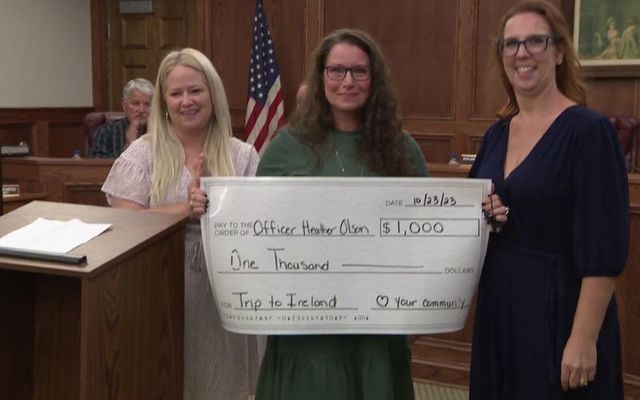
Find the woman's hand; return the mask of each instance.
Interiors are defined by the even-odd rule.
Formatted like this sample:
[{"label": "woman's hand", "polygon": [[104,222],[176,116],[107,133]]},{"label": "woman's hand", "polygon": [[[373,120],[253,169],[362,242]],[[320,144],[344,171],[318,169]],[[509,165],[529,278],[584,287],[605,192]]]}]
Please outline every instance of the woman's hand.
[{"label": "woman's hand", "polygon": [[602,324],[615,287],[615,278],[607,276],[588,276],[582,278],[582,282],[571,333],[564,349],[561,365],[561,383],[564,390],[573,389],[577,387],[588,385],[595,378],[597,362],[597,342]]},{"label": "woman's hand", "polygon": [[208,175],[204,161],[205,159],[203,154],[199,154],[201,155],[195,160],[192,172],[193,179],[189,186],[188,193],[189,191],[189,203],[192,218],[198,218],[206,212],[209,201],[205,192],[200,187],[200,177]]},{"label": "woman's hand", "polygon": [[579,337],[575,335],[571,335],[566,343],[563,354],[561,365],[561,383],[563,390],[575,389],[579,387],[587,386],[589,382],[595,379],[597,359],[597,352],[595,340]]},{"label": "woman's hand", "polygon": [[504,205],[499,195],[494,193],[494,187],[492,183],[492,194],[486,197],[482,202],[482,206],[485,217],[491,225],[494,232],[499,232],[501,228],[508,220],[509,206]]},{"label": "woman's hand", "polygon": [[199,187],[192,186],[190,189],[189,198],[189,203],[191,210],[192,218],[198,218],[204,214],[207,210],[209,201],[205,192]]}]

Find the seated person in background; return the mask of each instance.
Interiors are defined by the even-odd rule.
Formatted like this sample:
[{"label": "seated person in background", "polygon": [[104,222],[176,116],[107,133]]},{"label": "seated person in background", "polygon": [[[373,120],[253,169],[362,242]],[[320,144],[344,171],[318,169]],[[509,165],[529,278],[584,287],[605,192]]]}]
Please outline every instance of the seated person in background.
[{"label": "seated person in background", "polygon": [[147,123],[154,87],[150,81],[141,78],[137,78],[129,81],[124,87],[123,92],[122,106],[126,117],[119,120],[100,126],[97,130],[88,155],[92,158],[117,158],[128,145],[147,131]]}]

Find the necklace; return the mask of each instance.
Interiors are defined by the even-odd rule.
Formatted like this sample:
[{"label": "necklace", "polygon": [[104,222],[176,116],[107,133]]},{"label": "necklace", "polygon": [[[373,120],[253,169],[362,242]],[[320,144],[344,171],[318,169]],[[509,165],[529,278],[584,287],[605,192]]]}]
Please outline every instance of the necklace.
[{"label": "necklace", "polygon": [[[331,136],[332,138],[334,151],[341,171],[342,176],[346,176],[346,174],[344,166],[338,151],[334,136],[332,134]],[[361,163],[360,176],[363,176],[364,168],[364,163]]]}]

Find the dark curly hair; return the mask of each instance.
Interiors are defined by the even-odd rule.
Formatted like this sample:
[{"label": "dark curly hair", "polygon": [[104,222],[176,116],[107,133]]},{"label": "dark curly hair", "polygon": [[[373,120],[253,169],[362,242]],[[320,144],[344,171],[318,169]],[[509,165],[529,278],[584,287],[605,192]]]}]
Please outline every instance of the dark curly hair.
[{"label": "dark curly hair", "polygon": [[414,176],[415,172],[407,147],[398,110],[396,95],[391,82],[391,76],[379,46],[367,33],[353,29],[340,29],[326,36],[315,50],[306,80],[308,90],[298,109],[291,116],[288,126],[295,135],[312,148],[318,159],[318,167],[322,162],[322,146],[330,131],[336,128],[331,108],[324,93],[324,75],[326,59],[333,46],[339,43],[347,43],[362,49],[368,56],[371,75],[371,83],[369,96],[361,111],[362,128],[364,133],[358,140],[358,156],[370,170],[384,176]]}]

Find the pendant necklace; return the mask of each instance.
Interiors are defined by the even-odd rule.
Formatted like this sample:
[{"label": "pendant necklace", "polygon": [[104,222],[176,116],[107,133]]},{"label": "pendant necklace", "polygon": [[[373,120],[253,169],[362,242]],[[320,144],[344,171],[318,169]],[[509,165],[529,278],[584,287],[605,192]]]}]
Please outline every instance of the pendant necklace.
[{"label": "pendant necklace", "polygon": [[[342,176],[346,176],[346,174],[345,169],[339,154],[336,143],[335,138],[333,135],[331,135],[333,142],[334,151],[341,171]],[[360,177],[361,176],[363,176],[364,168],[364,163],[361,163]]]}]

